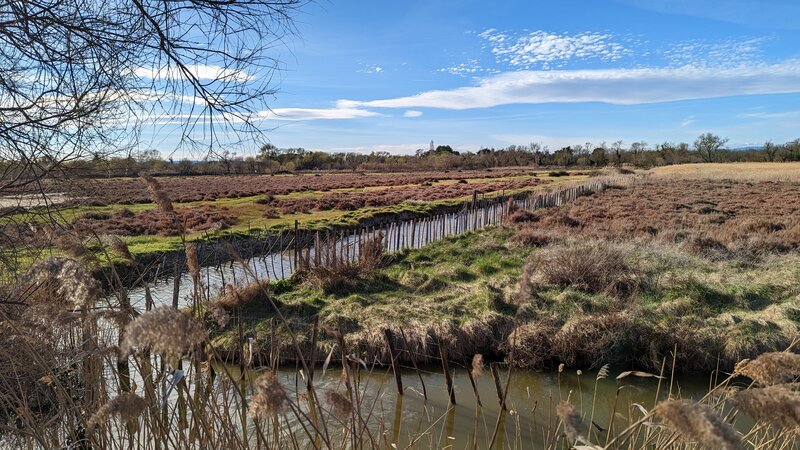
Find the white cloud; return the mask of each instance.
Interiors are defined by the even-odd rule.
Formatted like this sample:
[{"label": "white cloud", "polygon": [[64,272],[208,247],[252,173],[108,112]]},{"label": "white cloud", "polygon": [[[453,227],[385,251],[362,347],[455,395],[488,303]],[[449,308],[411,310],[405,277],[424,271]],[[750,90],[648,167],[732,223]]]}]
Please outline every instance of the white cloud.
[{"label": "white cloud", "polygon": [[435,108],[459,110],[491,107],[510,104],[533,104],[559,102],[601,102],[615,104],[637,104],[743,95],[789,93],[800,92],[800,59],[778,64],[719,69],[694,67],[552,71],[526,71],[508,72],[483,79],[477,85],[446,90],[427,91],[411,96],[369,101],[339,100],[337,108]]},{"label": "white cloud", "polygon": [[[254,79],[254,76],[240,70],[225,68],[213,65],[189,65],[186,68],[191,75],[200,80],[213,80],[242,82]],[[142,78],[153,79],[176,79],[185,78],[187,74],[173,66],[154,69],[141,67],[134,70],[134,74]]]},{"label": "white cloud", "polygon": [[360,73],[377,74],[384,72],[384,68],[378,65],[373,64],[371,65],[365,65],[360,69],[356,71]]},{"label": "white cloud", "polygon": [[499,32],[494,29],[488,29],[478,35],[487,41],[491,51],[496,57],[499,62],[504,62],[516,67],[530,68],[537,65],[546,68],[554,65],[559,66],[572,59],[596,59],[604,61],[616,61],[631,52],[621,44],[614,41],[612,35],[593,32],[587,32],[571,35],[566,33],[558,34],[539,30],[520,36]]},{"label": "white cloud", "polygon": [[737,117],[744,118],[771,119],[783,119],[800,117],[800,111],[787,111],[783,112],[766,112],[746,113],[737,115]]},{"label": "white cloud", "polygon": [[424,114],[420,111],[414,110],[408,110],[404,112],[403,116],[409,118],[413,118],[422,116]]},{"label": "white cloud", "polygon": [[483,67],[474,59],[469,59],[466,63],[462,63],[438,69],[437,72],[442,72],[463,77],[469,75],[474,76],[481,73],[496,73],[497,69],[488,69]]},{"label": "white cloud", "polygon": [[275,108],[268,111],[263,111],[258,114],[260,118],[265,119],[291,121],[320,120],[330,120],[347,119],[380,116],[379,113],[362,109],[360,108],[339,108],[319,109],[311,108]]},{"label": "white cloud", "polygon": [[763,53],[763,46],[771,39],[766,37],[752,37],[754,38],[736,39],[710,42],[702,40],[683,41],[671,45],[661,53],[668,63],[673,66],[690,65],[696,67],[717,67],[721,66],[732,67],[739,66],[748,61],[752,63],[759,60]]},{"label": "white cloud", "polygon": [[695,116],[691,115],[692,116],[688,116],[681,122],[680,126],[682,127],[686,127],[696,122],[697,122],[697,120]]}]

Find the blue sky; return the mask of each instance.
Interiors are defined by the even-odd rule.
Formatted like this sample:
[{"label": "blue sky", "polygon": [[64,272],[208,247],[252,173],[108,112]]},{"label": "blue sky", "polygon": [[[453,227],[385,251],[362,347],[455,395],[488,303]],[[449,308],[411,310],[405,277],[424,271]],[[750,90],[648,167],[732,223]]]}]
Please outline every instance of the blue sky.
[{"label": "blue sky", "polygon": [[767,140],[783,142],[800,136],[800,0],[738,0],[498,1],[319,1],[304,8],[297,18],[298,37],[274,49],[283,66],[275,81],[279,90],[257,124],[276,146],[341,151],[411,153],[418,148],[426,148],[431,140],[465,150],[538,142],[553,148],[574,144],[643,140],[649,143],[691,141],[707,130],[729,138],[732,146],[760,144]]}]

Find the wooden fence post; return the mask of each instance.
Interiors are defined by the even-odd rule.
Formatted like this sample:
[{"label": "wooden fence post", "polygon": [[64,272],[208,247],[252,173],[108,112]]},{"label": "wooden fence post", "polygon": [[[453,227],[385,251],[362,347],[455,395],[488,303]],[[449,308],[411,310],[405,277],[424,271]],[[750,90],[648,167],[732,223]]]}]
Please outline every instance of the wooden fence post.
[{"label": "wooden fence post", "polygon": [[394,374],[399,396],[404,394],[401,375],[397,366],[397,352],[395,348],[393,334],[389,328],[384,329],[384,334],[387,344],[391,360],[391,364],[392,368]]}]

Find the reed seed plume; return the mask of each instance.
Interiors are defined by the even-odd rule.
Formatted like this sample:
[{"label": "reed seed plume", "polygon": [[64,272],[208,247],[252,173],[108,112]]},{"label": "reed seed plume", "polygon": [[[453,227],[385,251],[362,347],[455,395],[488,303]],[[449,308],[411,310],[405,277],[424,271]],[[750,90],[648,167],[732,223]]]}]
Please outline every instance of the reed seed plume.
[{"label": "reed seed plume", "polygon": [[136,263],[127,244],[117,235],[109,235],[107,238],[107,243],[110,248],[127,262],[131,264]]},{"label": "reed seed plume", "polygon": [[160,184],[154,177],[146,173],[141,173],[140,177],[145,184],[153,201],[157,203],[162,212],[166,214],[170,214],[175,213],[172,201]]},{"label": "reed seed plume", "polygon": [[771,352],[769,353],[764,353],[754,360],[743,360],[736,364],[735,373],[750,378],[761,386],[768,386],[796,381],[800,376],[800,355],[794,353],[784,352]]},{"label": "reed seed plume", "polygon": [[228,255],[230,256],[232,260],[244,266],[248,265],[247,264],[241,254],[234,246],[231,242],[227,241],[222,242],[223,247]]},{"label": "reed seed plume", "polygon": [[45,289],[42,293],[50,301],[74,306],[76,309],[93,307],[103,291],[98,281],[80,264],[72,259],[55,257],[47,260],[35,266],[23,277],[23,282],[19,285],[28,289],[32,286],[38,285]]},{"label": "reed seed plume", "polygon": [[192,276],[193,280],[200,280],[200,266],[197,251],[197,246],[193,243],[188,243],[185,247],[187,266],[189,272]]},{"label": "reed seed plume", "polygon": [[335,415],[341,418],[349,417],[352,414],[353,408],[351,401],[341,394],[331,389],[325,393],[327,402],[332,408]]},{"label": "reed seed plume", "polygon": [[72,258],[83,263],[90,264],[98,262],[97,256],[91,251],[75,233],[60,233],[54,240],[54,245]]},{"label": "reed seed plume", "polygon": [[733,398],[738,407],[755,420],[764,423],[769,423],[784,429],[795,429],[800,428],[800,393],[781,385],[762,388],[758,388],[742,390]]},{"label": "reed seed plume", "polygon": [[229,322],[231,318],[230,314],[226,310],[224,306],[220,302],[216,301],[208,304],[207,310],[210,319],[217,324],[220,328],[224,328]]},{"label": "reed seed plume", "polygon": [[276,374],[272,372],[268,372],[258,378],[254,383],[254,393],[249,406],[249,414],[254,417],[263,418],[270,417],[280,413],[284,410],[285,406],[288,401],[287,395]]},{"label": "reed seed plume", "polygon": [[475,354],[472,360],[471,374],[474,379],[478,378],[483,374],[485,366],[484,361],[482,354]]},{"label": "reed seed plume", "polygon": [[123,354],[130,354],[135,349],[148,349],[172,358],[178,358],[206,340],[208,334],[204,327],[190,316],[170,307],[163,306],[144,313],[131,322],[125,329],[123,343],[121,347]]},{"label": "reed seed plume", "polygon": [[135,421],[144,411],[147,406],[147,401],[141,397],[131,392],[124,392],[119,395],[102,406],[92,415],[87,424],[89,429],[95,429],[99,424],[107,422],[112,416],[117,416],[126,424]]},{"label": "reed seed plume", "polygon": [[701,448],[728,450],[742,449],[741,439],[731,425],[725,422],[709,407],[690,400],[672,400],[659,403],[654,410],[655,414],[664,420],[668,428],[685,439],[697,442]]},{"label": "reed seed plume", "polygon": [[580,415],[574,406],[570,403],[566,401],[561,401],[556,408],[556,414],[563,423],[564,431],[568,438],[574,442],[583,441],[588,434],[588,428],[583,422]]},{"label": "reed seed plume", "polygon": [[596,380],[599,380],[607,378],[609,374],[609,368],[610,368],[609,364],[606,364],[602,366],[597,375]]}]

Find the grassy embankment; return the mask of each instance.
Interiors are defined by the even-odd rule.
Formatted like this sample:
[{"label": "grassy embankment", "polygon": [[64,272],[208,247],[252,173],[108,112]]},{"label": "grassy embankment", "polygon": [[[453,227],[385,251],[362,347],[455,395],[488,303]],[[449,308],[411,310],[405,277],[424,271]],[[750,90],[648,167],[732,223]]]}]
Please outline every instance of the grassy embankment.
[{"label": "grassy embankment", "polygon": [[[318,314],[323,327],[346,330],[349,344],[371,356],[385,357],[382,328],[403,329],[414,347],[422,350],[437,338],[449,343],[453,359],[468,358],[474,353],[501,356],[513,350],[516,365],[543,368],[565,362],[574,367],[596,367],[609,362],[627,367],[656,368],[676,345],[681,368],[688,370],[714,369],[719,361],[724,368],[741,358],[752,357],[766,351],[783,350],[797,334],[800,324],[800,259],[795,255],[772,256],[757,262],[709,259],[666,246],[596,241],[588,243],[569,238],[538,247],[515,244],[515,229],[503,227],[451,238],[396,256],[389,266],[346,283],[328,289],[300,280],[276,286],[276,299],[304,339],[309,339],[313,315]],[[622,259],[611,263],[626,271],[592,284],[589,274],[556,274],[529,268],[525,275],[534,288],[524,288],[520,282],[528,258],[539,258],[545,264],[582,265],[583,271],[602,270],[609,257]],[[241,307],[245,329],[254,332],[267,350],[274,314],[259,295]],[[221,331],[215,341],[221,348],[235,348],[235,328]],[[288,339],[279,335],[277,345],[288,346]],[[581,262],[594,257],[594,268]]]},{"label": "grassy embankment", "polygon": [[[725,204],[726,197],[753,202],[726,183],[689,194],[658,180],[623,191],[613,190],[582,199],[566,207],[518,216],[515,223],[434,243],[422,249],[395,255],[387,267],[336,283],[321,283],[312,276],[276,286],[276,298],[307,345],[314,314],[318,314],[323,327],[344,330],[350,346],[365,353],[366,358],[386,358],[382,328],[403,329],[409,338],[409,346],[424,354],[438,338],[450,343],[453,359],[468,358],[475,353],[510,357],[517,366],[550,367],[563,362],[576,367],[597,367],[608,362],[628,367],[657,369],[675,348],[682,370],[731,369],[734,362],[766,352],[784,350],[800,333],[800,256],[789,241],[797,230],[793,217],[774,207],[779,215],[755,221],[744,204]],[[260,296],[242,306],[244,328],[255,334],[265,349],[270,348],[273,312]],[[768,205],[795,192],[796,184],[753,186],[735,183],[736,189],[752,189],[758,203]],[[237,336],[230,330],[221,330],[216,339],[221,347],[235,350]],[[288,345],[279,328],[277,346]],[[664,221],[667,217],[683,223],[682,228]],[[639,209],[648,204],[654,205],[651,212]],[[323,340],[322,353],[332,344]],[[661,197],[661,204],[647,196]]]},{"label": "grassy embankment", "polygon": [[[251,197],[230,198],[174,204],[177,212],[195,208],[223,209],[237,220],[229,228],[186,233],[184,238],[188,241],[214,241],[220,239],[232,239],[252,237],[267,234],[275,234],[292,229],[297,219],[300,231],[309,231],[353,227],[376,217],[399,214],[426,215],[443,208],[456,206],[472,198],[468,196],[430,201],[408,201],[388,206],[362,208],[354,211],[333,210],[314,210],[307,213],[294,213],[280,214],[276,217],[264,217],[264,206],[257,203],[266,197],[260,195]],[[21,212],[5,218],[6,223],[34,223],[54,220],[58,223],[68,226],[81,216],[92,213],[104,213],[111,214],[126,209],[134,213],[153,210],[158,207],[154,202],[122,205],[66,207],[55,211],[48,215],[43,215],[41,211]],[[121,237],[136,258],[146,258],[161,254],[183,250],[183,242],[180,236],[141,235]],[[469,179],[468,184],[474,184],[531,179],[543,179],[549,182],[545,185],[533,186],[529,188],[492,192],[485,194],[485,199],[537,189],[547,189],[564,183],[585,180],[587,175],[575,175],[552,177],[545,172],[529,175]],[[273,199],[311,199],[331,194],[403,189],[403,186],[372,186],[365,188],[334,189],[327,191],[300,191],[283,195],[274,195]],[[442,180],[431,184],[444,186],[457,183],[459,180]]]}]

